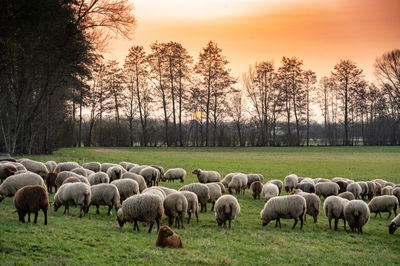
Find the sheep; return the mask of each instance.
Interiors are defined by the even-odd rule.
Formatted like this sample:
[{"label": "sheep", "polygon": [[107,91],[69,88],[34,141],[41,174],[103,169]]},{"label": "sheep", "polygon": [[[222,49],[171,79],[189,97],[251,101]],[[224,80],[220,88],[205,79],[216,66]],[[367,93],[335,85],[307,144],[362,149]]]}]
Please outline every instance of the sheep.
[{"label": "sheep", "polygon": [[63,171],[70,171],[75,168],[79,167],[79,164],[76,162],[60,162],[62,163],[58,163],[56,168],[55,171],[57,173],[59,173]]},{"label": "sheep", "polygon": [[112,167],[118,166],[117,164],[111,163],[102,163],[101,166],[100,170],[103,172],[107,172],[108,169]]},{"label": "sheep", "polygon": [[263,180],[263,176],[260,174],[247,174],[248,181],[247,184],[247,188],[250,188],[251,184],[256,181],[260,181],[262,184]]},{"label": "sheep", "polygon": [[264,200],[264,202],[268,202],[270,199],[279,195],[279,191],[278,187],[274,184],[270,183],[265,183],[262,188],[262,192],[261,192],[263,196]]},{"label": "sheep", "polygon": [[151,187],[146,189],[141,193],[144,194],[146,193],[156,195],[160,197],[163,201],[165,199],[166,195],[166,194],[163,189],[160,189],[159,187],[153,186],[155,187]]},{"label": "sheep", "polygon": [[282,181],[277,179],[272,179],[274,180],[270,180],[266,183],[271,183],[276,185],[277,186],[279,190],[279,194],[277,195],[280,195],[283,187],[283,183]]},{"label": "sheep", "polygon": [[78,183],[68,183],[60,186],[57,192],[54,197],[54,210],[56,213],[60,206],[64,205],[65,207],[63,215],[65,214],[67,210],[69,215],[69,205],[80,205],[80,213],[79,218],[86,213],[90,203],[91,199],[91,191],[89,185],[81,182]]},{"label": "sheep", "polygon": [[373,197],[376,190],[376,186],[375,182],[369,181],[366,182],[366,183],[368,187],[368,192],[367,194],[368,200],[371,200]]},{"label": "sheep", "polygon": [[188,202],[188,223],[189,225],[192,213],[194,213],[196,217],[197,222],[197,224],[199,220],[198,217],[198,198],[196,194],[190,191],[178,191],[181,193],[185,196]]},{"label": "sheep", "polygon": [[236,172],[234,173],[230,173],[225,176],[221,181],[221,183],[226,187],[224,188],[228,188],[228,185],[232,179],[234,175],[238,174],[240,173]]},{"label": "sheep", "polygon": [[124,173],[121,178],[122,179],[128,178],[137,181],[139,185],[139,192],[141,192],[147,188],[147,186],[145,180],[141,175],[129,172],[125,173]]},{"label": "sheep", "polygon": [[335,219],[334,230],[338,230],[338,223],[339,219],[343,219],[344,223],[344,230],[346,230],[346,221],[344,217],[344,209],[345,205],[350,201],[346,199],[338,196],[329,196],[329,197],[325,199],[323,209],[324,207],[324,211],[325,215],[328,219],[329,225],[329,229],[332,229],[331,224],[331,220]]},{"label": "sheep", "polygon": [[230,195],[223,195],[216,201],[215,206],[215,212],[216,220],[219,226],[222,226],[222,223],[224,228],[226,227],[226,221],[230,222],[229,223],[228,228],[231,229],[231,221],[236,218],[236,217],[240,212],[240,206],[237,200],[234,196]]},{"label": "sheep", "polygon": [[56,182],[57,174],[53,172],[49,172],[45,177],[44,179],[46,182],[49,193],[52,193],[52,188],[54,187],[56,193],[57,189]]},{"label": "sheep", "polygon": [[62,184],[73,183],[81,182],[79,178],[74,176],[72,176],[68,177],[68,178],[64,180]]},{"label": "sheep", "polygon": [[236,192],[236,194],[242,193],[244,196],[245,192],[245,188],[246,190],[248,180],[247,179],[247,175],[243,174],[237,174],[233,176],[231,181],[228,185],[228,190],[231,195],[234,189]]},{"label": "sheep", "polygon": [[158,185],[160,178],[160,171],[153,167],[149,166],[144,168],[138,173],[145,179],[147,186],[147,187],[151,187],[153,184],[154,186]]},{"label": "sheep", "polygon": [[164,192],[167,197],[170,193],[171,194],[177,192],[177,190],[161,186],[157,186],[158,189],[162,189]]},{"label": "sheep", "polygon": [[55,181],[57,188],[58,188],[62,185],[65,180],[66,179],[71,176],[78,177],[76,178],[83,177],[73,172],[69,171],[63,171],[59,173],[58,173],[57,177]]},{"label": "sheep", "polygon": [[[306,201],[307,207],[306,214],[307,214],[313,217],[314,223],[317,223],[317,218],[319,214],[320,208],[320,199],[316,194],[312,193],[304,192],[299,189],[294,189],[292,193],[292,194],[296,194],[302,196]],[[304,219],[306,222],[306,216],[305,214]]]},{"label": "sheep", "polygon": [[119,179],[111,182],[111,184],[115,185],[118,189],[120,197],[121,202],[133,195],[139,194],[139,187],[138,183],[134,180],[130,179]]},{"label": "sheep", "polygon": [[11,164],[17,168],[17,171],[27,171],[26,167],[20,163],[15,162],[13,163],[8,163]]},{"label": "sheep", "polygon": [[346,189],[347,191],[352,192],[356,200],[357,198],[358,200],[360,193],[361,195],[362,190],[361,186],[357,183],[352,183],[348,185]]},{"label": "sheep", "polygon": [[173,169],[168,169],[166,173],[165,174],[163,181],[174,181],[175,179],[179,179],[181,183],[184,183],[184,180],[186,176],[186,171],[182,168],[171,168]]},{"label": "sheep", "polygon": [[315,186],[314,180],[312,178],[308,177],[298,177],[298,183],[307,183],[314,184]]},{"label": "sheep", "polygon": [[45,187],[38,185],[28,185],[19,189],[16,193],[14,199],[14,205],[17,211],[19,217],[19,221],[25,223],[25,215],[28,214],[28,222],[30,222],[30,213],[35,213],[34,223],[37,223],[38,214],[39,210],[42,210],[45,218],[44,223],[47,226],[47,212],[49,207],[49,203],[48,194]]},{"label": "sheep", "polygon": [[98,162],[89,162],[82,164],[82,167],[86,169],[90,170],[94,172],[100,172],[101,170],[101,164]]},{"label": "sheep", "polygon": [[96,172],[88,176],[88,181],[90,185],[94,185],[102,183],[108,183],[110,182],[109,177],[106,173],[102,172]]},{"label": "sheep", "polygon": [[18,171],[17,169],[14,165],[8,164],[3,164],[5,165],[0,165],[0,181],[6,180],[5,179],[9,176],[13,175]]},{"label": "sheep", "polygon": [[365,200],[366,196],[367,198],[368,190],[368,186],[366,182],[360,181],[359,182],[355,182],[361,187],[361,191],[360,195],[362,200]]},{"label": "sheep", "polygon": [[94,185],[90,187],[91,193],[90,201],[89,205],[86,210],[87,214],[91,205],[97,206],[96,207],[96,214],[100,214],[99,211],[99,206],[101,205],[105,205],[109,207],[107,214],[109,216],[114,205],[116,211],[118,210],[120,202],[120,195],[117,187],[113,184],[108,184],[102,183],[100,184]]},{"label": "sheep", "polygon": [[325,198],[326,198],[332,195],[338,195],[340,187],[339,186],[339,185],[333,182],[319,182],[321,183],[317,183],[315,187],[316,189],[316,193],[318,196],[322,196]]},{"label": "sheep", "polygon": [[147,165],[139,165],[141,166],[137,165],[139,166],[134,167],[129,170],[129,172],[137,174],[139,174],[141,170],[149,166]]},{"label": "sheep", "polygon": [[27,173],[23,173],[10,176],[0,185],[0,202],[4,200],[6,197],[10,197],[14,196],[17,191],[21,188],[27,185],[40,185],[44,187],[45,187],[45,185],[43,179],[37,174],[30,172],[25,172]]},{"label": "sheep", "polygon": [[251,186],[253,199],[260,199],[260,195],[263,187],[262,183],[260,181],[256,181],[252,183]]},{"label": "sheep", "polygon": [[369,220],[370,216],[370,212],[368,206],[364,201],[360,200],[352,200],[347,203],[344,208],[344,216],[353,233],[356,229],[360,235],[360,233],[363,233],[362,228]]},{"label": "sheep", "polygon": [[160,174],[159,177],[159,179],[164,179],[164,168],[158,165],[149,165],[152,167],[158,170]]},{"label": "sheep", "polygon": [[209,188],[205,185],[201,183],[193,183],[184,186],[179,189],[179,191],[190,191],[195,193],[196,194],[201,205],[201,212],[207,212],[207,203],[210,198],[210,195]]},{"label": "sheep", "polygon": [[214,183],[207,183],[205,184],[209,189],[210,198],[208,202],[211,202],[212,204],[211,212],[212,211],[214,210],[215,203],[218,199],[218,198],[222,196],[222,193],[220,188],[218,184]]},{"label": "sheep", "polygon": [[51,172],[55,172],[56,166],[57,168],[57,163],[54,161],[48,161],[44,163],[46,164],[45,165],[48,170],[49,174]]},{"label": "sheep", "polygon": [[164,204],[164,209],[165,213],[168,218],[169,227],[170,225],[171,227],[175,219],[175,227],[179,229],[180,228],[184,229],[183,221],[188,209],[188,202],[186,198],[183,194],[179,192],[175,192],[165,197],[163,204]]},{"label": "sheep", "polygon": [[344,191],[346,192],[343,192],[337,195],[338,196],[342,198],[344,198],[350,201],[350,200],[354,200],[355,199],[354,194],[348,191]]},{"label": "sheep", "polygon": [[335,181],[332,181],[339,185],[339,193],[342,193],[347,191],[348,182],[347,182],[343,180],[339,180]]},{"label": "sheep", "polygon": [[315,187],[314,183],[306,182],[302,182],[298,183],[295,187],[296,189],[300,189],[304,192],[311,193],[315,193]]},{"label": "sheep", "polygon": [[400,214],[398,215],[393,219],[389,225],[389,234],[393,234],[400,226]]},{"label": "sheep", "polygon": [[293,174],[289,174],[291,175],[286,176],[284,180],[284,186],[287,193],[290,191],[291,192],[296,186],[298,182],[298,178],[297,175]]},{"label": "sheep", "polygon": [[77,174],[82,176],[87,177],[87,173],[85,169],[81,167],[78,167],[71,170],[71,172],[73,172]]},{"label": "sheep", "polygon": [[207,183],[216,182],[220,182],[221,177],[219,173],[215,171],[205,171],[198,168],[198,169],[193,170],[192,174],[193,174],[197,175],[198,181],[201,183]]},{"label": "sheep", "polygon": [[386,186],[382,188],[381,196],[382,195],[392,195],[392,192],[393,188],[389,186]]},{"label": "sheep", "polygon": [[124,166],[124,169],[128,171],[133,168],[138,166],[140,165],[128,162],[121,162],[120,164],[123,168]]},{"label": "sheep", "polygon": [[160,247],[162,248],[166,247],[173,248],[184,248],[182,241],[179,235],[175,233],[167,226],[161,226],[158,232],[158,235],[156,241],[156,247]]},{"label": "sheep", "polygon": [[378,213],[380,213],[379,214],[381,218],[381,212],[389,212],[387,219],[389,219],[392,213],[393,210],[396,216],[397,214],[397,210],[399,203],[397,197],[390,195],[382,195],[384,196],[379,196],[374,198],[369,202],[368,206],[371,213],[375,213],[375,219]]},{"label": "sheep", "polygon": [[373,179],[375,180],[371,180],[381,185],[382,189],[384,187],[387,182],[386,180],[380,179]]},{"label": "sheep", "polygon": [[295,222],[294,223],[292,229],[296,227],[299,219],[301,223],[300,228],[301,230],[303,227],[303,218],[306,213],[306,200],[302,196],[296,195],[286,195],[288,196],[275,197],[271,198],[267,203],[265,203],[264,207],[260,214],[263,226],[266,226],[272,220],[276,220],[275,228],[279,223],[279,228],[281,228],[280,218],[289,219],[293,218]]},{"label": "sheep", "polygon": [[121,166],[117,165],[118,166],[113,166],[109,168],[108,168],[106,172],[109,177],[110,182],[114,181],[112,180],[120,179],[123,173],[125,173],[125,168],[124,170]]},{"label": "sheep", "polygon": [[220,188],[222,194],[225,194],[226,192],[225,186],[220,182],[213,182],[211,183],[217,184]]},{"label": "sheep", "polygon": [[392,191],[392,195],[396,197],[397,197],[397,198],[400,204],[400,187],[395,187]]},{"label": "sheep", "polygon": [[150,223],[149,231],[147,232],[151,233],[155,221],[159,230],[163,214],[164,214],[163,200],[159,196],[153,195],[148,193],[148,194],[135,195],[128,198],[122,203],[122,207],[118,210],[117,215],[117,220],[121,228],[122,228],[125,222],[133,222],[134,224],[133,230],[140,231],[137,221]]},{"label": "sheep", "polygon": [[375,196],[380,196],[382,192],[382,185],[380,183],[376,182],[374,182],[376,188],[374,192]]},{"label": "sheep", "polygon": [[324,178],[315,178],[314,181],[315,184],[323,182],[333,182],[331,180]]},{"label": "sheep", "polygon": [[384,187],[389,186],[393,188],[395,185],[394,183],[390,182],[386,182],[384,186]]},{"label": "sheep", "polygon": [[48,172],[49,174],[49,172],[45,164],[41,162],[34,161],[29,159],[25,159],[27,160],[22,161],[22,163],[28,171],[35,173],[39,175],[43,178],[45,177]]}]

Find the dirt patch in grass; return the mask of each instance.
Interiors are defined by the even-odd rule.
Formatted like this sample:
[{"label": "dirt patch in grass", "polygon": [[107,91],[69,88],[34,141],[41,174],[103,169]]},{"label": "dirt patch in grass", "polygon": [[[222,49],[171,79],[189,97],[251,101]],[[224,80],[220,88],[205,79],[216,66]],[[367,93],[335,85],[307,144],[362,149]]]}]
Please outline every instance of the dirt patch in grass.
[{"label": "dirt patch in grass", "polygon": [[115,154],[120,153],[118,154],[123,153],[124,153],[124,152],[118,149],[111,149],[101,148],[98,148],[94,149],[94,152],[103,153],[110,153]]}]

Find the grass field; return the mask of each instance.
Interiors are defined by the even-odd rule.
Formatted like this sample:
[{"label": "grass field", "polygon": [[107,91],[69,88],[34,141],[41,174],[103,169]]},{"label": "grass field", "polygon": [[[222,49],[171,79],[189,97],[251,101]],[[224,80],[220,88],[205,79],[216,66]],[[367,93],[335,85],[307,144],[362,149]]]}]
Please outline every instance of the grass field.
[{"label": "grass field", "polygon": [[[141,232],[133,232],[133,224],[127,224],[121,229],[115,219],[115,210],[111,216],[106,216],[106,207],[100,207],[100,215],[95,215],[95,208],[91,208],[88,215],[78,219],[79,208],[71,208],[71,216],[62,216],[63,207],[56,214],[52,208],[49,212],[49,225],[43,226],[43,213],[39,214],[38,225],[20,223],[14,209],[12,199],[8,198],[0,204],[0,264],[201,264],[334,264],[387,265],[399,263],[400,245],[400,231],[389,236],[387,214],[380,218],[372,217],[364,229],[363,236],[343,231],[342,221],[337,232],[329,230],[327,220],[323,214],[322,205],[317,225],[309,216],[303,229],[290,230],[294,220],[282,220],[282,229],[274,228],[274,222],[263,228],[259,216],[264,204],[251,198],[251,193],[248,189],[245,195],[236,195],[241,206],[241,214],[233,221],[231,230],[218,227],[213,212],[199,213],[200,222],[185,225],[185,229],[174,230],[182,237],[186,249],[180,250],[155,248],[156,231],[148,235],[145,228],[141,227]],[[77,161],[81,163],[90,161],[115,162],[128,161],[141,164],[158,164],[165,168],[182,167],[188,172],[185,184],[197,181],[191,171],[196,168],[219,171],[223,176],[230,172],[259,173],[263,174],[266,180],[278,178],[282,180],[287,174],[292,173],[302,176],[331,178],[337,176],[347,177],[356,180],[367,180],[381,178],[400,184],[400,147],[338,147],[316,148],[79,148],[57,150],[53,155],[37,156],[30,156],[33,160]],[[159,184],[169,187],[180,188],[181,182]]]}]

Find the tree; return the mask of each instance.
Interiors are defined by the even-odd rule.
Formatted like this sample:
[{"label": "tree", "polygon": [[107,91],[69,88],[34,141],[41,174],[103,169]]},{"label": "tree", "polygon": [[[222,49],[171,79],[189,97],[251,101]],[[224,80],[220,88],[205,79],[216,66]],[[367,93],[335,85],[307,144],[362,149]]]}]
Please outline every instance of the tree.
[{"label": "tree", "polygon": [[354,96],[354,92],[359,84],[362,80],[362,70],[358,68],[355,63],[349,60],[340,60],[340,62],[335,65],[334,69],[331,74],[333,80],[336,84],[336,88],[342,97],[343,101],[344,117],[344,140],[343,145],[350,145],[349,138],[348,130],[349,118],[349,102],[352,100],[351,97]]},{"label": "tree", "polygon": [[243,96],[243,94],[239,89],[232,94],[230,101],[231,105],[231,107],[228,111],[233,121],[236,128],[239,140],[239,144],[241,147],[245,146],[245,142],[243,140],[242,128],[245,121],[244,107],[245,103]]},{"label": "tree", "polygon": [[307,131],[306,134],[306,138],[307,146],[309,146],[310,132],[310,90],[311,92],[313,90],[313,86],[316,82],[317,81],[315,72],[308,70],[303,73],[305,90],[306,94],[306,123],[307,123],[306,127]]}]

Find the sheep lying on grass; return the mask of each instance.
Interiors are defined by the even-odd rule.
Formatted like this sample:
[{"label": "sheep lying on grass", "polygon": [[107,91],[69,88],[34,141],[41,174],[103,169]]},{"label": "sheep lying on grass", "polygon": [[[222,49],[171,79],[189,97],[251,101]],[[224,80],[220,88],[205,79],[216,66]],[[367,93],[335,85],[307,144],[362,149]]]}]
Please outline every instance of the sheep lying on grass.
[{"label": "sheep lying on grass", "polygon": [[161,226],[158,232],[158,235],[156,241],[156,247],[160,247],[163,248],[167,247],[170,248],[184,248],[182,241],[179,235],[175,234],[168,226]]}]

